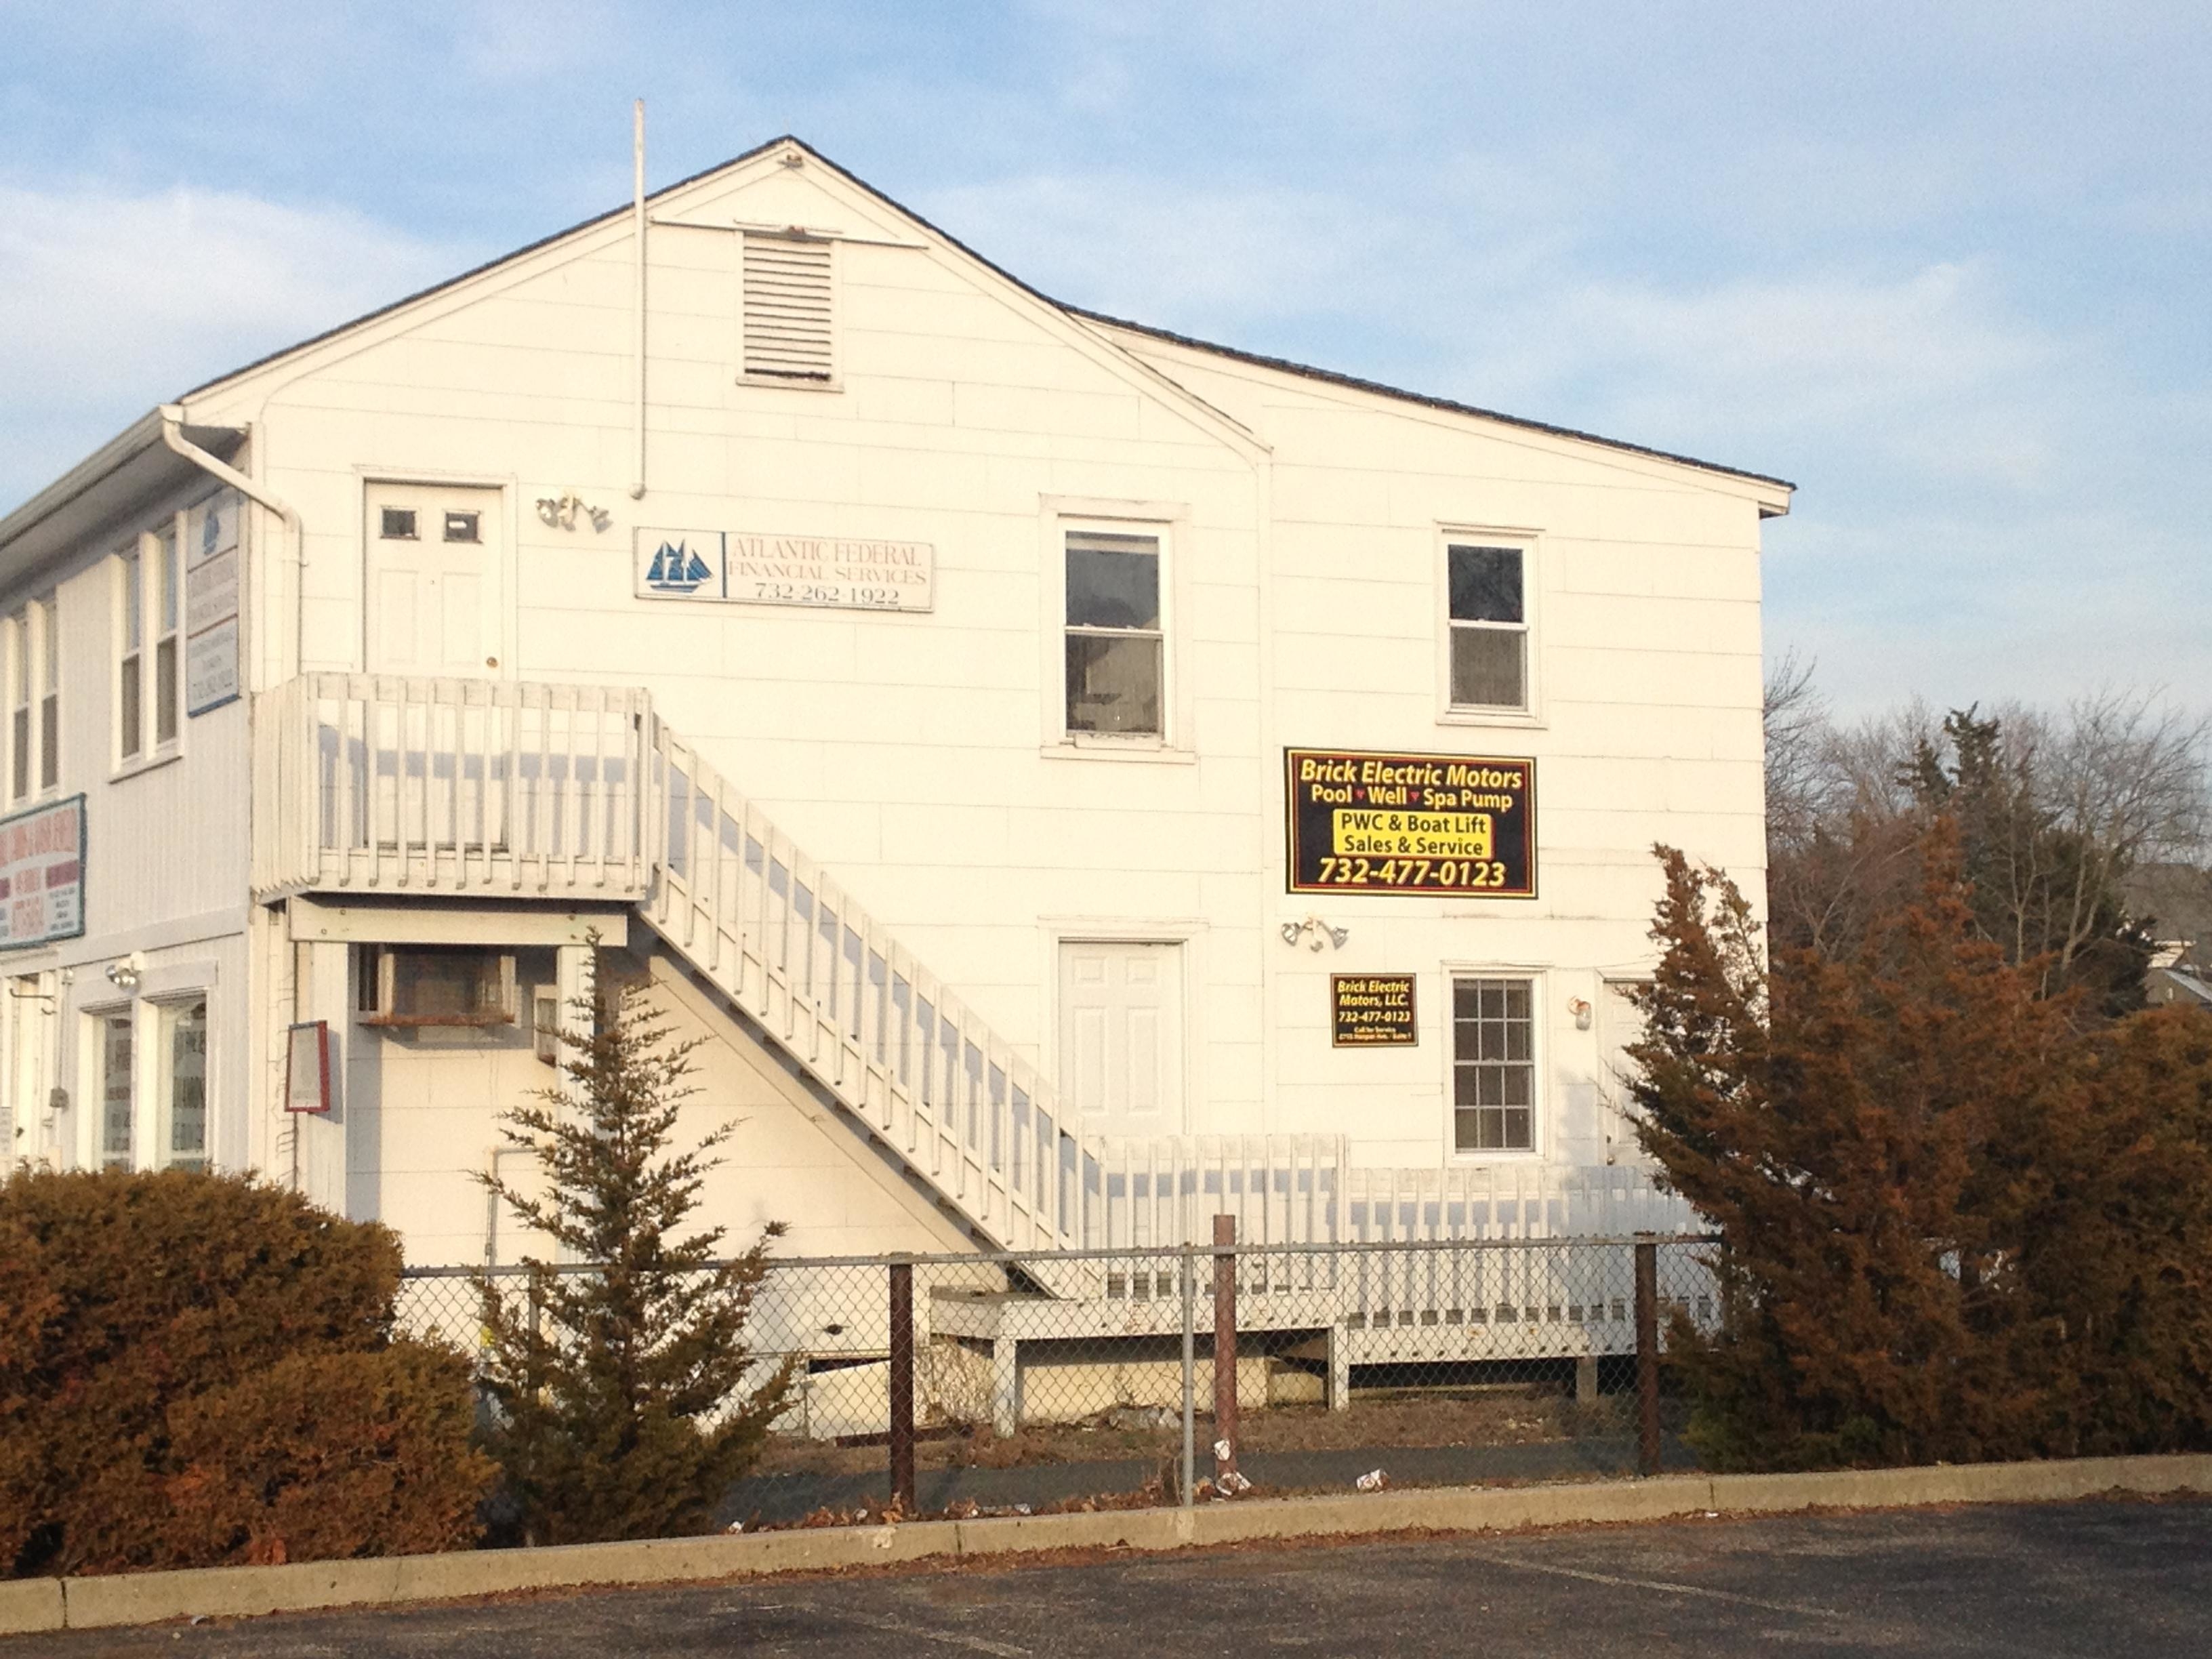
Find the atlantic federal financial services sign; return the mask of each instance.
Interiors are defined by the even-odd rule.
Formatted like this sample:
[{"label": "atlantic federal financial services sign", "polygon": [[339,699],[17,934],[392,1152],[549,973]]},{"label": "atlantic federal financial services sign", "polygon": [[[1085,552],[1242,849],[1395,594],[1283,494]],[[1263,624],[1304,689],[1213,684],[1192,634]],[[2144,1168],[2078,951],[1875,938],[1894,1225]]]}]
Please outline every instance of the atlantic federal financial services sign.
[{"label": "atlantic federal financial services sign", "polygon": [[1534,897],[1536,890],[1534,764],[1532,759],[1286,749],[1288,890],[1306,893]]},{"label": "atlantic federal financial services sign", "polygon": [[635,533],[635,592],[649,599],[925,612],[933,609],[934,550],[931,544],[861,538],[813,537],[734,531],[639,528]]}]

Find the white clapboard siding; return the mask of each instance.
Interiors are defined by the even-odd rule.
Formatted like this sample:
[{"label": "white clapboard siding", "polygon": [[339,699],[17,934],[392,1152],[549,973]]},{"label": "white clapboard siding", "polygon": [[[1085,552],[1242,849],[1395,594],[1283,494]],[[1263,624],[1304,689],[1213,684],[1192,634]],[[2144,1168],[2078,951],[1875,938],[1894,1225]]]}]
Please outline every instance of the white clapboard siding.
[{"label": "white clapboard siding", "polygon": [[[1140,1273],[1114,1254],[1210,1243],[1216,1215],[1232,1215],[1246,1247],[1527,1240],[1692,1231],[1692,1213],[1637,1168],[1569,1169],[1532,1164],[1425,1170],[1354,1168],[1345,1135],[1085,1138],[1067,1117],[1054,1088],[653,711],[645,691],[631,688],[313,672],[259,698],[255,736],[261,819],[275,830],[255,846],[255,887],[264,898],[299,891],[612,899],[633,904],[670,947],[842,1104],[861,1131],[891,1150],[983,1239],[1005,1249],[1094,1252],[1093,1260],[1036,1266],[1030,1276],[1062,1297],[1149,1299],[1159,1292],[1157,1266]],[[1253,1255],[1246,1267],[1260,1290],[1305,1289],[1327,1258]]]}]

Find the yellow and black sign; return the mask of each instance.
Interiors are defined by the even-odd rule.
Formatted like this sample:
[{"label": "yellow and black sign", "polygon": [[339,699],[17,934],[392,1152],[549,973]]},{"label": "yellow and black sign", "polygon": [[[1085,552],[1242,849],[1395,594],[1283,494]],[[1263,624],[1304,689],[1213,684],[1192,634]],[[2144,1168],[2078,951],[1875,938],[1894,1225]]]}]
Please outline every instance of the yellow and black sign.
[{"label": "yellow and black sign", "polygon": [[1528,759],[1286,750],[1288,889],[1295,892],[1409,894],[1530,898],[1535,895],[1534,763]]},{"label": "yellow and black sign", "polygon": [[1419,1039],[1415,1008],[1415,975],[1409,974],[1352,975],[1331,975],[1333,1047],[1417,1046]]}]

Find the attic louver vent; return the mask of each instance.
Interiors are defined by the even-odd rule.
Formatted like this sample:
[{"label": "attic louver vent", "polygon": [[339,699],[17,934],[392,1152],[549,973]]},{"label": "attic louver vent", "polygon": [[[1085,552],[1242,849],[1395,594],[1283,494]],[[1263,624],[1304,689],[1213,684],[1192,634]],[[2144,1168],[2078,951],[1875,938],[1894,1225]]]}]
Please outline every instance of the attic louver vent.
[{"label": "attic louver vent", "polygon": [[832,379],[831,290],[831,244],[750,232],[744,236],[744,371],[746,376],[825,384]]}]

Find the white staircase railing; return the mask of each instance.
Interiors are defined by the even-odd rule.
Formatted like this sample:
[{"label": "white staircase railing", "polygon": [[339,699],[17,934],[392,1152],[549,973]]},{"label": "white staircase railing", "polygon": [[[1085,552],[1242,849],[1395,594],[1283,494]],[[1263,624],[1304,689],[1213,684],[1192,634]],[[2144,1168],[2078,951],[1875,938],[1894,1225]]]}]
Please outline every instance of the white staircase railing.
[{"label": "white staircase railing", "polygon": [[757,808],[656,719],[649,720],[648,785],[658,878],[641,909],[658,931],[746,1015],[757,1022],[985,1237],[1005,1249],[1074,1248],[1085,1235],[1095,1181],[1085,1178],[1084,1150],[1034,1070],[818,869]]}]

